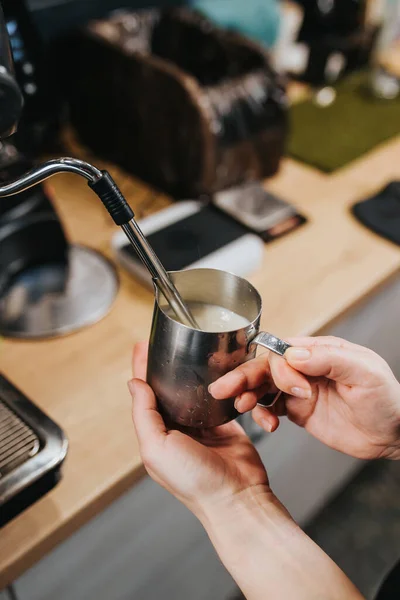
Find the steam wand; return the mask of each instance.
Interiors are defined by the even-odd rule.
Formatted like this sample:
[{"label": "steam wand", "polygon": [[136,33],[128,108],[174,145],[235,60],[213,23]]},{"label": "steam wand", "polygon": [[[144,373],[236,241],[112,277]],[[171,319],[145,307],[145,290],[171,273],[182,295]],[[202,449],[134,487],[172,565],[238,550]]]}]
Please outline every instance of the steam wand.
[{"label": "steam wand", "polygon": [[17,194],[42,182],[52,176],[63,172],[74,173],[87,179],[89,187],[93,190],[103,203],[116,225],[120,226],[131,244],[150,273],[155,283],[166,299],[180,321],[184,324],[199,329],[198,325],[185,304],[170,277],[142,232],[134,217],[134,213],[109,173],[98,169],[90,164],[74,158],[61,158],[49,161],[33,169],[17,179],[0,187],[0,198]]}]

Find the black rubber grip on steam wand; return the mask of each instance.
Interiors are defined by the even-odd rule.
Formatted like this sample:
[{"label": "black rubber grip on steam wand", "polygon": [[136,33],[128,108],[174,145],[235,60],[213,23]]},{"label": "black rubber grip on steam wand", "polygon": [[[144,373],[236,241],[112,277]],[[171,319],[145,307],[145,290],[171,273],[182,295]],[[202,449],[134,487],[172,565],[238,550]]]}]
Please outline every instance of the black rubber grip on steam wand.
[{"label": "black rubber grip on steam wand", "polygon": [[125,224],[134,218],[134,213],[116,184],[109,173],[106,171],[102,171],[102,177],[93,183],[89,182],[89,187],[95,192],[102,202],[112,218],[116,225],[120,226]]}]

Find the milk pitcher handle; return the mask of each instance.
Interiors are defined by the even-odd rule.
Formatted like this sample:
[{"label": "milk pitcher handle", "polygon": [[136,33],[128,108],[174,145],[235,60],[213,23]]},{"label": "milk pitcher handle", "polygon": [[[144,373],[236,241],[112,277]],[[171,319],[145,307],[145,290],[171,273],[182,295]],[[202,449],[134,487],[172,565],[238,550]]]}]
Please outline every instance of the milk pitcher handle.
[{"label": "milk pitcher handle", "polygon": [[287,349],[291,347],[289,344],[267,332],[260,332],[254,339],[250,341],[249,345],[249,349],[254,345],[261,346],[283,357]]},{"label": "milk pitcher handle", "polygon": [[[261,332],[250,341],[249,346],[249,350],[255,345],[264,347],[278,355],[283,357],[287,349],[291,347],[289,344],[267,332]],[[277,394],[268,394],[257,403],[261,406],[267,408],[273,407],[280,397],[282,393],[280,390]]]}]

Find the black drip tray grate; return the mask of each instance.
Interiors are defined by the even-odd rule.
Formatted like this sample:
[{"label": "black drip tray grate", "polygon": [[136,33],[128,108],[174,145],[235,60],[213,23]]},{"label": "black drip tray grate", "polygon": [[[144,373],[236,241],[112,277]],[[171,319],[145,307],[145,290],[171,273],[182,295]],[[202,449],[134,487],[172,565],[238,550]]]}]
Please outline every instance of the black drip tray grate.
[{"label": "black drip tray grate", "polygon": [[67,440],[62,430],[45,414],[8,380],[0,374],[0,527],[6,524],[54,487],[60,479],[60,469],[67,452]]},{"label": "black drip tray grate", "polygon": [[31,428],[23,421],[7,406],[0,400],[0,479],[5,476],[38,453],[40,449],[40,440]]}]

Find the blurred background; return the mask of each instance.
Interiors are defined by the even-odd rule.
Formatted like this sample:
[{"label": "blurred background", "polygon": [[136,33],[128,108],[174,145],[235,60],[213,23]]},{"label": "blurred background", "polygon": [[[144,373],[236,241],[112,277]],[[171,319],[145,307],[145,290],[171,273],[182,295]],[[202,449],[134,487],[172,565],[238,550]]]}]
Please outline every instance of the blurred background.
[{"label": "blurred background", "polygon": [[[14,178],[46,159],[69,155],[109,170],[135,212],[140,225],[168,271],[207,266],[231,271],[254,282],[264,301],[264,326],[281,336],[325,334],[340,336],[379,351],[400,378],[400,352],[397,335],[400,301],[400,0],[189,0],[185,2],[129,0],[2,0],[18,85],[25,101],[17,133],[0,142],[0,182]],[[143,266],[90,191],[71,175],[64,175],[0,202],[0,600],[206,600],[238,600],[241,596],[194,517],[144,475],[131,427],[125,390],[132,344],[149,336],[153,301],[152,282]],[[327,449],[286,421],[275,435],[262,433],[247,415],[241,419],[267,467],[275,493],[310,536],[332,557],[370,600],[400,554],[400,464],[385,462],[364,463]]]}]

